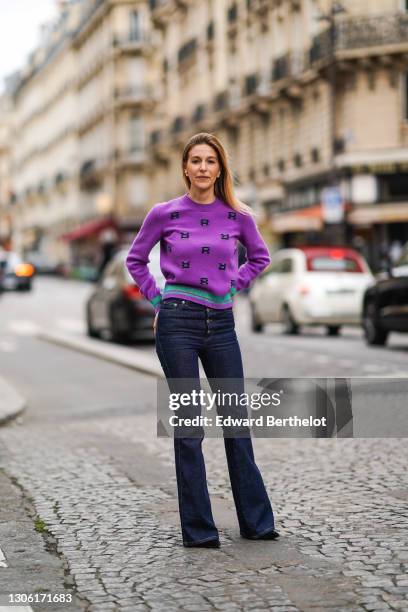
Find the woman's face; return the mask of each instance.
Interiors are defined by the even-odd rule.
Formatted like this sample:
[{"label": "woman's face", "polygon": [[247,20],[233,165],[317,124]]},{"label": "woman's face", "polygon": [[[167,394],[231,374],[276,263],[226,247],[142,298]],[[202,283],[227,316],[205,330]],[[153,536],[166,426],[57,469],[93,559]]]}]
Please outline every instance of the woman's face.
[{"label": "woman's face", "polygon": [[214,187],[215,182],[220,173],[221,169],[217,157],[216,151],[210,146],[206,144],[200,144],[194,146],[190,149],[187,162],[185,168],[186,173],[191,182],[191,187],[202,191],[206,191]]}]

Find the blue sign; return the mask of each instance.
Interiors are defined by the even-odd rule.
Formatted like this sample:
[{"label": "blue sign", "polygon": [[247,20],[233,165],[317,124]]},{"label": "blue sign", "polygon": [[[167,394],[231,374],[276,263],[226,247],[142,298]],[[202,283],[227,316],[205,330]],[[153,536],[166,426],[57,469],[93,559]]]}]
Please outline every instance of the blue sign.
[{"label": "blue sign", "polygon": [[344,201],[339,187],[329,187],[322,190],[322,210],[323,218],[326,223],[341,223],[344,218]]}]

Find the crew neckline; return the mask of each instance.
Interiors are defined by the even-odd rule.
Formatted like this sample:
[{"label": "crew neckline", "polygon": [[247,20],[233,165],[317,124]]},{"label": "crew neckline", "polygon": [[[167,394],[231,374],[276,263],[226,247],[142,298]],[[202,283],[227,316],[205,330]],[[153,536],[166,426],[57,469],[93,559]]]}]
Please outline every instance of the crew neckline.
[{"label": "crew neckline", "polygon": [[198,202],[194,200],[190,197],[188,193],[187,194],[186,192],[184,197],[188,199],[189,201],[195,205],[204,207],[211,206],[217,203],[218,202],[218,198],[216,197],[213,202],[208,203],[204,203]]}]

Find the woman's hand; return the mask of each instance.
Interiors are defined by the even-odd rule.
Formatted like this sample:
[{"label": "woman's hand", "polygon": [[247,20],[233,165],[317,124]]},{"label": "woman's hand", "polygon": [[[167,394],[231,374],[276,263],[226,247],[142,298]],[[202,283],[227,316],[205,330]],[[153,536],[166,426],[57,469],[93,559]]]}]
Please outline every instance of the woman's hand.
[{"label": "woman's hand", "polygon": [[158,311],[155,316],[153,326],[154,334],[156,334],[156,329],[157,325],[158,313],[159,315]]}]

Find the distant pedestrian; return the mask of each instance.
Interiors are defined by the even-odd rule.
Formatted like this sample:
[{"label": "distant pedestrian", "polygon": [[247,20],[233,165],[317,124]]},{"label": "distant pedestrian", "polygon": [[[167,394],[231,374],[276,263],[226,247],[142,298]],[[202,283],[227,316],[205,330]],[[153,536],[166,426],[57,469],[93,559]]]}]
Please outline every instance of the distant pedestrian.
[{"label": "distant pedestrian", "polygon": [[[226,152],[220,141],[213,134],[201,133],[192,137],[185,146],[182,158],[182,172],[187,191],[184,195],[154,206],[148,214],[129,252],[126,263],[132,277],[157,311],[154,323],[157,353],[169,385],[182,378],[193,388],[199,387],[199,358],[208,379],[227,379],[233,382],[234,389],[244,390],[244,376],[240,349],[234,326],[233,297],[248,286],[270,262],[268,250],[258,230],[250,208],[236,199]],[[203,431],[196,437],[175,437],[174,442],[179,505],[183,544],[189,547],[220,547],[219,534],[213,518],[207,486],[205,465],[202,450]],[[224,442],[231,484],[241,535],[247,539],[272,540],[279,536],[274,527],[274,516],[261,474],[255,462],[249,429],[245,437],[226,437],[224,432]],[[161,245],[161,269],[167,282],[162,295],[148,267],[149,253],[159,240]],[[238,268],[238,240],[246,247],[247,262]],[[221,386],[228,390],[230,384],[225,380]]]}]

